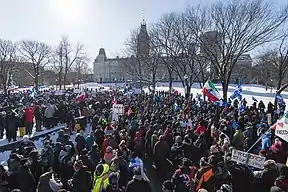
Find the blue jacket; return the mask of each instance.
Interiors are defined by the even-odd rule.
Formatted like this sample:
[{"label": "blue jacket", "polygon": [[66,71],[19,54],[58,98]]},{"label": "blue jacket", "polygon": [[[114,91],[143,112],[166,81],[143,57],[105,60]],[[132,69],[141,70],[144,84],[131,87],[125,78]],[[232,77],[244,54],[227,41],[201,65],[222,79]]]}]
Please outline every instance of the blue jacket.
[{"label": "blue jacket", "polygon": [[264,150],[269,150],[270,147],[272,143],[271,142],[271,133],[267,133],[269,134],[265,134],[262,139],[262,143],[261,141],[262,146],[261,149]]}]

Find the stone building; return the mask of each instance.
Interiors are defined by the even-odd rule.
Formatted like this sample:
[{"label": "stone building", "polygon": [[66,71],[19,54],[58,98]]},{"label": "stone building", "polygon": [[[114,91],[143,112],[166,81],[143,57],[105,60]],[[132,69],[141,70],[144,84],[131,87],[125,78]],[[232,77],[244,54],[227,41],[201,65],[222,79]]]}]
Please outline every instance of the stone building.
[{"label": "stone building", "polygon": [[[101,83],[108,82],[124,82],[132,80],[136,80],[131,76],[130,76],[125,66],[128,62],[132,63],[133,58],[129,57],[125,58],[107,58],[104,48],[100,48],[98,55],[94,61],[93,66],[94,72],[93,77],[93,81]],[[240,78],[243,82],[247,82],[251,81],[252,59],[249,54],[245,54],[240,57],[232,72],[231,79],[232,82]],[[145,58],[149,53],[149,41],[150,41],[145,22],[143,22],[140,27],[139,33],[137,36],[137,51],[136,56],[137,60],[141,60],[141,57]],[[221,35],[214,31],[204,33],[200,38],[202,39],[203,46],[210,48],[220,57],[220,52],[217,45],[221,39]],[[161,81],[169,81],[169,77],[167,69],[164,63],[160,59],[159,65],[157,69],[157,79],[161,79]],[[179,77],[174,71],[172,74],[172,81],[180,81]],[[200,45],[199,51],[200,49],[199,55],[205,55],[205,50]],[[213,74],[213,67],[207,67],[207,73]],[[209,77],[216,80],[216,76],[215,72],[213,76]],[[195,46],[191,46],[196,50]],[[171,57],[171,63],[173,60]],[[137,64],[135,61],[135,65]]]}]

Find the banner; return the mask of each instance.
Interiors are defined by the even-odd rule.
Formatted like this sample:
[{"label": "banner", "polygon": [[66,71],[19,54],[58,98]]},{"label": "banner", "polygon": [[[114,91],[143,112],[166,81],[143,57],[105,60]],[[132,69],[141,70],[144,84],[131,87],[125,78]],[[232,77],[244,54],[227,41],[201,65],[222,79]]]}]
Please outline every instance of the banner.
[{"label": "banner", "polygon": [[264,168],[264,163],[266,158],[262,156],[257,155],[245,152],[239,150],[233,149],[232,151],[232,155],[231,160],[238,163],[243,164],[257,168],[262,169]]},{"label": "banner", "polygon": [[81,92],[81,89],[75,89],[74,88],[73,93],[78,94]]},{"label": "banner", "polygon": [[280,119],[276,122],[276,124],[275,135],[279,137],[287,142],[288,142],[288,112],[286,112],[286,114]]},{"label": "banner", "polygon": [[123,104],[113,104],[112,107],[112,120],[117,122],[119,121],[119,117],[120,115],[124,115],[124,108]]},{"label": "banner", "polygon": [[272,118],[271,113],[268,113],[267,116],[267,121],[269,126],[273,125],[272,124]]},{"label": "banner", "polygon": [[113,113],[115,113],[119,115],[123,115],[124,113],[124,108],[123,104],[114,104],[113,103],[112,108]]},{"label": "banner", "polygon": [[55,95],[63,95],[65,92],[65,90],[56,90],[55,93]]}]

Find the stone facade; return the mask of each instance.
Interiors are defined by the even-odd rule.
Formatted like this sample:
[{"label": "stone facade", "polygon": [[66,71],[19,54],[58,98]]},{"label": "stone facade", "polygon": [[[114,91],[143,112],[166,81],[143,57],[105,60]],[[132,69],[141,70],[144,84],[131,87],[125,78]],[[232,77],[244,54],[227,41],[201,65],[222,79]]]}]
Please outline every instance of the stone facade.
[{"label": "stone facade", "polygon": [[[120,57],[112,58],[107,58],[104,48],[100,48],[99,53],[95,60],[93,64],[94,72],[93,78],[94,82],[104,83],[105,82],[124,82],[134,80],[125,70],[125,65],[127,62],[131,62],[131,58],[118,58]],[[244,54],[246,55],[241,56],[234,68],[231,77],[231,81],[234,82],[237,78],[244,82],[250,82],[252,77],[251,78],[252,68],[252,59],[249,54]],[[146,27],[146,23],[141,23],[140,31],[137,37],[137,51],[136,56],[138,59],[146,55],[149,55],[149,38]],[[169,77],[166,66],[163,62],[159,62],[159,65],[157,71],[157,79],[161,79],[161,81],[169,81]],[[204,38],[203,43],[204,43],[207,48],[209,46],[205,44],[213,44],[214,41],[219,41],[219,34],[216,32],[207,32],[200,38]],[[173,71],[172,78],[173,81],[180,81],[179,76]],[[205,54],[205,50],[200,48],[200,55]],[[211,68],[206,70],[209,71],[213,73],[213,69]],[[216,46],[210,45],[217,52],[218,52],[215,48]]]}]

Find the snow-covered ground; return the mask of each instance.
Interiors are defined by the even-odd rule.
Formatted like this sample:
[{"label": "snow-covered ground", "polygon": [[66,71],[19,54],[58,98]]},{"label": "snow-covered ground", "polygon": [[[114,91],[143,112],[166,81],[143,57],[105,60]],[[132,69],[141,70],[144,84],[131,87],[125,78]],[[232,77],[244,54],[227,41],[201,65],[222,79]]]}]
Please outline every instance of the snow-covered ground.
[{"label": "snow-covered ground", "polygon": [[[11,154],[11,151],[6,151],[1,153],[0,154],[0,163],[6,165],[7,160],[9,159],[9,155]],[[34,143],[38,151],[38,152],[42,152],[41,151],[43,147],[43,142],[44,138],[41,138],[35,141],[34,142]],[[58,132],[60,131],[57,131],[50,134],[53,143],[56,143],[56,140],[58,136]],[[89,135],[91,131],[91,127],[92,128],[90,124],[87,124],[85,131],[85,137]],[[76,132],[74,132],[73,135],[70,136],[70,140],[74,143],[75,143]],[[44,132],[38,132],[40,133],[34,133],[36,134],[40,134]],[[57,127],[53,128],[56,129],[56,128]]]},{"label": "snow-covered ground", "polygon": [[[242,85],[242,88],[243,96],[247,102],[248,106],[253,104],[252,96],[256,98],[258,101],[262,100],[266,106],[269,102],[275,103],[274,102],[274,100],[276,89],[269,89],[266,91],[265,87],[260,85]],[[193,85],[191,89],[191,93],[194,95],[198,94],[202,94],[202,90],[199,85],[198,83]],[[168,83],[158,83],[158,86],[156,87],[156,91],[167,91],[169,90],[168,85]],[[179,92],[184,95],[185,90],[184,89],[181,83],[173,83],[173,89],[178,91]],[[229,87],[228,94],[228,98],[234,92],[236,85],[231,84]],[[288,92],[282,92],[281,94],[283,97],[287,105],[288,103]],[[219,84],[215,84],[216,87],[220,93],[221,97],[222,95],[222,86]],[[149,91],[147,87],[144,91],[147,92]]]}]

